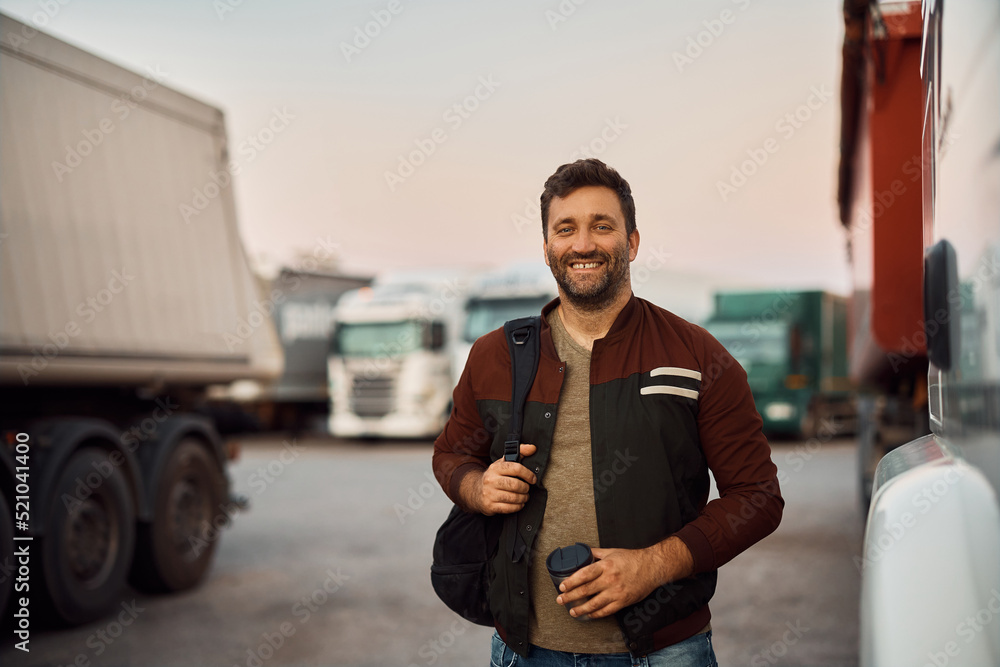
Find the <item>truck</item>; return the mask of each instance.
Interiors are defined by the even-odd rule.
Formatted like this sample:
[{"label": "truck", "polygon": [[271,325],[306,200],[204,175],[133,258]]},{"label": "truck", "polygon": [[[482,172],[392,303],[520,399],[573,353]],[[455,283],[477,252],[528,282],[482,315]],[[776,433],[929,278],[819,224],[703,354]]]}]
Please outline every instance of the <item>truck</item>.
[{"label": "truck", "polygon": [[853,388],[847,376],[846,333],[846,298],[818,290],[808,291],[768,290],[762,291],[719,291],[714,296],[714,311],[705,328],[722,343],[747,372],[749,384],[766,433],[791,437],[814,437],[820,432],[839,435],[852,434],[856,426],[856,409]]},{"label": "truck", "polygon": [[465,305],[465,320],[461,342],[456,346],[455,369],[464,369],[472,344],[481,336],[504,325],[505,321],[527,316],[540,314],[542,307],[558,296],[557,286],[550,269],[544,263],[517,262],[507,266],[483,272],[472,279]]},{"label": "truck", "polygon": [[0,605],[16,618],[48,616],[70,625],[92,621],[120,605],[127,581],[145,591],[179,591],[197,585],[208,571],[221,531],[240,507],[231,494],[226,464],[235,451],[220,437],[206,404],[208,387],[248,379],[267,382],[282,373],[282,355],[265,300],[255,287],[237,228],[224,115],[219,109],[166,86],[167,75],[154,68],[138,73],[102,59],[8,16],[0,15],[0,382]]},{"label": "truck", "polygon": [[[840,194],[842,219],[848,227],[855,274],[875,279],[860,286],[871,294],[860,313],[872,316],[870,327],[888,347],[868,350],[868,369],[881,387],[918,414],[930,432],[911,431],[911,439],[884,452],[878,460],[871,483],[863,550],[856,560],[861,574],[860,665],[1000,665],[1000,503],[1000,306],[1000,29],[1000,4],[970,0],[887,3],[846,0],[843,60]],[[894,308],[894,316],[875,325],[880,308]],[[895,251],[879,250],[878,244],[896,244]],[[895,279],[893,291],[883,291]]]},{"label": "truck", "polygon": [[[841,150],[838,193],[840,218],[846,232],[853,288],[850,298],[850,377],[859,388],[857,477],[862,506],[868,507],[877,462],[892,449],[929,432],[926,346],[922,336],[922,281],[924,240],[921,213],[925,194],[921,186],[923,113],[921,104],[920,53],[921,20],[915,3],[874,4],[856,2],[848,4],[853,18],[846,23],[850,38],[845,38],[841,107]],[[880,18],[870,21],[868,13]]]},{"label": "truck", "polygon": [[345,293],[339,300],[328,360],[331,406],[329,430],[334,437],[427,439],[439,435],[451,410],[451,395],[459,373],[454,364],[454,350],[461,337],[467,281],[463,278],[420,278],[412,275],[408,278],[383,277],[372,285]]},{"label": "truck", "polygon": [[275,383],[244,382],[233,385],[230,395],[255,417],[260,428],[267,431],[312,432],[327,432],[331,405],[327,359],[336,317],[337,302],[344,293],[370,285],[372,278],[315,269],[283,267],[272,280],[267,281],[267,293],[276,295],[275,320],[284,356],[284,372]]}]

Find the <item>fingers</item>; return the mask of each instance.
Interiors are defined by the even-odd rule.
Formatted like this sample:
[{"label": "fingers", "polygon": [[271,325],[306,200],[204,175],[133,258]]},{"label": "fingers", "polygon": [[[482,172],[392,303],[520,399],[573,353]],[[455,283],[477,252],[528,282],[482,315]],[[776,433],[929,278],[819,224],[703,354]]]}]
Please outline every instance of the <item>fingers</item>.
[{"label": "fingers", "polygon": [[533,472],[521,464],[499,460],[491,465],[484,474],[484,479],[491,485],[503,490],[527,492],[530,485],[535,484],[537,479]]},{"label": "fingers", "polygon": [[[528,501],[530,488],[529,481],[534,482],[534,474],[519,464],[504,462],[503,465],[494,464],[483,476],[482,485],[482,499],[485,512],[489,514],[510,513],[520,511]],[[519,476],[514,476],[504,473],[515,473]]]},{"label": "fingers", "polygon": [[[530,486],[537,483],[537,478],[534,472],[520,463],[498,459],[485,472],[482,477],[481,498],[484,514],[501,514],[517,512],[527,503]],[[521,457],[530,456],[538,450],[534,444],[520,444],[520,453]]]},{"label": "fingers", "polygon": [[[569,612],[575,618],[586,614],[592,618],[599,618],[612,614],[623,606],[612,592],[604,588],[604,583],[598,580],[603,572],[594,566],[597,564],[581,569],[561,585],[560,590],[566,589],[557,596],[557,603],[563,605],[570,605],[577,603]],[[577,575],[585,574],[586,578],[578,579]]]},{"label": "fingers", "polygon": [[594,563],[580,569],[560,584],[560,592],[566,594],[561,596],[566,601],[572,601],[580,599],[597,592],[596,587],[591,583],[598,579],[601,575],[603,570],[599,563]]},{"label": "fingers", "polygon": [[625,606],[621,600],[616,598],[607,591],[602,591],[591,598],[572,608],[569,612],[571,616],[577,617],[586,615],[593,619],[596,619],[611,615]]}]

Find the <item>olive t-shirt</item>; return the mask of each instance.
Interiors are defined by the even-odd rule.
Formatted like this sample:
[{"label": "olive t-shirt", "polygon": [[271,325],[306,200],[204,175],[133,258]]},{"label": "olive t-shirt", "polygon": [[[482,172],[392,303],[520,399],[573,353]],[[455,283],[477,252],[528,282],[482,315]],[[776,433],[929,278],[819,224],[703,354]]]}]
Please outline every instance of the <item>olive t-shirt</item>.
[{"label": "olive t-shirt", "polygon": [[547,469],[541,483],[548,492],[542,524],[535,541],[530,576],[532,611],[529,633],[529,643],[546,649],[582,653],[618,653],[627,651],[623,636],[614,616],[593,620],[578,620],[569,615],[567,608],[556,603],[557,592],[546,569],[545,559],[554,549],[581,542],[593,547],[600,547],[594,496],[589,411],[590,403],[590,352],[571,338],[562,323],[557,308],[547,316],[558,357],[564,362],[565,371]]}]

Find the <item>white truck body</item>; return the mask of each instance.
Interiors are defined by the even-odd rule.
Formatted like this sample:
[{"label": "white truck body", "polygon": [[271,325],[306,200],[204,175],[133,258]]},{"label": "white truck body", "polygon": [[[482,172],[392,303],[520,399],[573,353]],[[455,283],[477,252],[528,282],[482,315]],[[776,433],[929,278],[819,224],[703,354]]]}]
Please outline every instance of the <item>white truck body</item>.
[{"label": "white truck body", "polygon": [[[925,264],[925,325],[930,363],[928,381],[931,434],[888,453],[878,464],[864,545],[861,618],[861,664],[866,666],[903,665],[963,666],[1000,664],[1000,512],[997,495],[1000,485],[1000,298],[1000,106],[1000,4],[984,0],[936,1],[923,2],[924,153],[922,157],[926,246],[930,246]],[[933,251],[948,245],[950,258],[939,265]],[[935,293],[943,296],[935,307],[927,298]],[[930,267],[946,267],[938,274]]]},{"label": "white truck body", "polygon": [[463,318],[464,283],[456,280],[408,283],[381,283],[344,294],[339,300],[328,368],[331,402],[330,433],[336,437],[429,438],[439,434],[450,412],[451,394],[457,380],[457,372],[452,362],[454,349],[459,339]]},{"label": "white truck body", "polygon": [[7,385],[70,384],[224,383],[239,379],[273,380],[283,368],[280,345],[247,265],[237,227],[222,111],[167,87],[170,76],[151,68],[143,77],[4,16],[0,47],[2,54],[0,144],[0,383]]},{"label": "white truck body", "polygon": [[[0,567],[12,564],[13,508],[31,506],[30,521],[19,522],[17,530],[37,539],[31,592],[67,624],[89,623],[116,608],[128,581],[144,591],[181,591],[198,584],[210,568],[221,521],[243,503],[231,495],[225,468],[231,451],[221,437],[224,407],[209,403],[209,389],[242,380],[272,381],[282,373],[282,353],[270,315],[275,305],[258,293],[238,233],[224,119],[220,110],[167,87],[169,75],[155,68],[137,74],[0,14],[0,441]],[[8,601],[23,608],[27,599],[11,594],[11,577],[0,577],[0,612]],[[13,497],[15,478],[23,483],[30,476],[29,502]]]}]

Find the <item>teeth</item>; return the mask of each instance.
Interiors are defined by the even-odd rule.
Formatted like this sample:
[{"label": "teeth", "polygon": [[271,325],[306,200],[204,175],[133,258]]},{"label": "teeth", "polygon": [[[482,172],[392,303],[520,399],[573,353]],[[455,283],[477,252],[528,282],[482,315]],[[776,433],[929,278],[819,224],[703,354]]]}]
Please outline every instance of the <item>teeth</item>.
[{"label": "teeth", "polygon": [[578,269],[583,268],[583,269],[590,268],[596,268],[600,264],[595,262],[587,263],[583,264],[577,263],[572,265],[573,267]]}]

